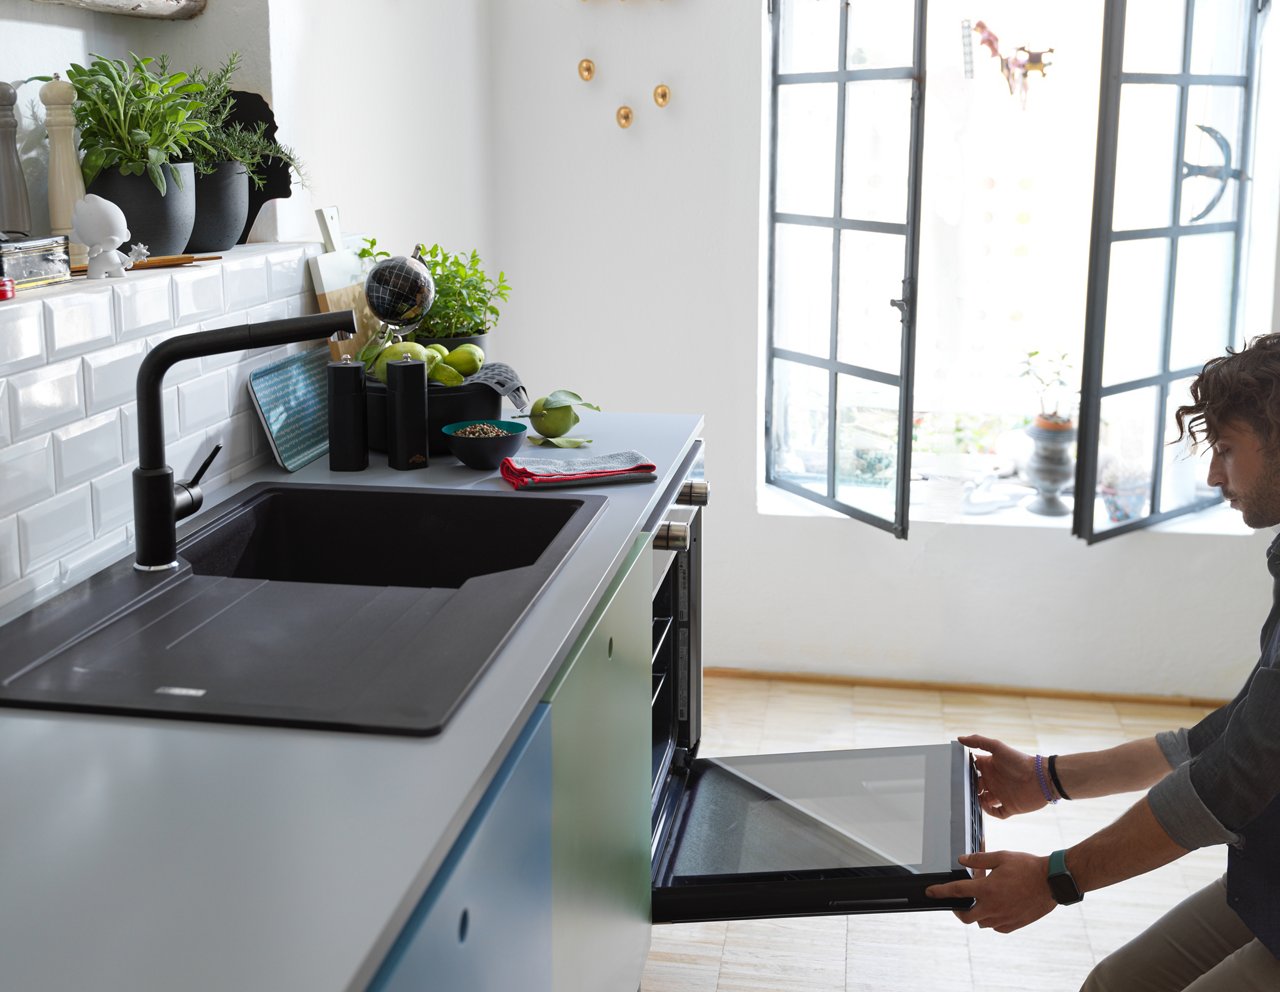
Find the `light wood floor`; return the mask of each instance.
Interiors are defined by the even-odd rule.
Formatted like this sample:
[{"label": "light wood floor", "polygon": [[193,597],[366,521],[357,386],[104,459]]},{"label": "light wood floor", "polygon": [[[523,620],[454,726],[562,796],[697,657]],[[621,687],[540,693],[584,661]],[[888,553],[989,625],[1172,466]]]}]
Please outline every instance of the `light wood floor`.
[{"label": "light wood floor", "polygon": [[[1037,923],[1007,936],[961,924],[948,912],[936,912],[655,926],[641,992],[971,992],[1075,992],[1095,962],[1143,929],[1177,901],[1216,878],[1225,868],[1224,848],[1196,852],[1160,870],[1089,895],[1080,906],[1059,908]],[[970,693],[839,686],[708,676],[705,686],[703,756],[943,742],[970,731],[997,737],[1027,752],[1049,754],[1096,749],[1195,722],[1206,710],[1187,706],[1089,702]],[[987,817],[987,847],[1045,854],[1068,846],[1117,818],[1138,796],[1132,795],[1059,805],[1005,822]]]}]

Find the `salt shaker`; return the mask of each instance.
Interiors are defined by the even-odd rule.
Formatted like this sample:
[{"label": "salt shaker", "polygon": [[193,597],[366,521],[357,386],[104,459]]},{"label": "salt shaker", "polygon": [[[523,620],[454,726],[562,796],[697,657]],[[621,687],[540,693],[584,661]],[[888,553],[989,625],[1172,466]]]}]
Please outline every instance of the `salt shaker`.
[{"label": "salt shaker", "polygon": [[30,202],[16,143],[17,118],[14,108],[17,98],[16,90],[8,83],[0,81],[0,232],[9,237],[25,237],[30,235],[32,228]]},{"label": "salt shaker", "polygon": [[389,362],[385,365],[387,376],[387,441],[388,463],[391,468],[401,470],[428,468],[426,363],[406,356],[403,360]]},{"label": "salt shaker", "polygon": [[[71,237],[73,225],[72,214],[75,203],[85,196],[85,188],[76,146],[74,130],[75,124],[72,106],[76,98],[75,87],[55,73],[54,79],[40,88],[39,96],[46,109],[46,127],[49,137],[49,169],[48,194],[52,234]],[[86,264],[87,252],[84,246],[73,242],[71,246],[72,265]]]},{"label": "salt shaker", "polygon": [[365,384],[365,366],[363,362],[352,361],[350,356],[344,356],[342,361],[328,363],[328,416],[329,466],[331,471],[360,471],[368,468],[367,400]]}]

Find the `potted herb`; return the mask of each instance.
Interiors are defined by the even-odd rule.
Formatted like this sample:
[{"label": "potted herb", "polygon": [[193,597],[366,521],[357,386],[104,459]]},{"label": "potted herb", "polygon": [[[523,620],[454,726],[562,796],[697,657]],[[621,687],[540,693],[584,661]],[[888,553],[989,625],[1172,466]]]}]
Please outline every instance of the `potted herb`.
[{"label": "potted herb", "polygon": [[146,244],[154,256],[181,253],[191,233],[195,215],[194,171],[190,159],[193,149],[200,147],[209,123],[198,118],[204,86],[183,72],[168,73],[165,61],[130,54],[130,62],[93,55],[88,67],[72,64],[66,75],[78,94],[73,110],[80,135],[81,163],[86,189],[115,203],[125,214],[133,240]]},{"label": "potted herb", "polygon": [[1070,387],[1067,378],[1072,368],[1069,354],[1043,355],[1039,350],[1028,352],[1022,363],[1021,377],[1030,379],[1037,385],[1040,409],[1034,420],[1034,426],[1046,430],[1071,430],[1073,425],[1070,413],[1061,413],[1061,407]]},{"label": "potted herb", "polygon": [[1068,354],[1046,356],[1037,351],[1031,351],[1023,361],[1021,375],[1034,381],[1039,386],[1040,412],[1026,431],[1036,445],[1025,469],[1026,475],[1039,492],[1026,506],[1029,511],[1048,516],[1059,516],[1071,513],[1071,509],[1059,495],[1075,477],[1074,460],[1071,448],[1077,434],[1070,415],[1060,411],[1068,392],[1068,375],[1072,366]]},{"label": "potted herb", "polygon": [[217,70],[209,72],[197,66],[190,77],[204,86],[202,105],[195,117],[208,125],[201,143],[193,149],[193,163],[196,176],[196,219],[187,252],[221,251],[234,247],[245,229],[250,207],[250,186],[259,191],[265,186],[265,172],[268,162],[279,161],[289,170],[301,174],[301,166],[295,153],[266,135],[267,122],[259,121],[251,126],[232,118],[236,103],[230,80],[240,65],[239,52],[232,52]]},{"label": "potted herb", "polygon": [[423,345],[442,343],[450,350],[465,342],[484,346],[483,338],[496,324],[500,315],[497,301],[507,301],[510,288],[502,271],[494,280],[484,271],[479,254],[474,250],[468,254],[449,254],[436,243],[429,249],[419,244],[414,256],[422,261],[432,276],[435,288],[434,302],[425,316],[412,330],[412,339]]}]

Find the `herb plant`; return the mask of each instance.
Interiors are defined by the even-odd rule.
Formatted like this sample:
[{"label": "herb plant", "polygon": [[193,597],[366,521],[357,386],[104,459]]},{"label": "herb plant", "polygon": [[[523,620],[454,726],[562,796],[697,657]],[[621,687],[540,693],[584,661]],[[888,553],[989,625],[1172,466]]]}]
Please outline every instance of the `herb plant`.
[{"label": "herb plant", "polygon": [[210,124],[198,116],[205,104],[197,97],[206,87],[183,72],[168,73],[164,61],[130,54],[131,63],[94,55],[88,67],[72,64],[66,75],[78,94],[73,109],[83,153],[82,172],[87,186],[104,170],[117,169],[125,175],[147,175],[162,196],[168,189],[163,165],[187,159],[195,149],[207,148],[204,138]]},{"label": "herb plant", "polygon": [[437,243],[428,249],[420,243],[415,254],[426,266],[435,283],[435,296],[433,306],[413,330],[415,338],[447,338],[485,334],[495,325],[499,317],[499,309],[495,301],[507,301],[510,288],[503,273],[499,272],[496,280],[489,277],[481,266],[481,259],[474,249],[469,255],[447,253]]}]

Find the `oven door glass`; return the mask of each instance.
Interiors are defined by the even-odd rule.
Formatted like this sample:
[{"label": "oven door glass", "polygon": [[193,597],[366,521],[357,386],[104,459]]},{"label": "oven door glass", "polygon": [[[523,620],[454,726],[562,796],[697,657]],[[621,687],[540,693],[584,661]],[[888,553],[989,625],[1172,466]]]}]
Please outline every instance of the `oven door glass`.
[{"label": "oven door glass", "polygon": [[697,759],[692,763],[667,834],[655,844],[653,919],[660,922],[945,909],[968,906],[968,901],[938,901],[923,896],[927,885],[970,876],[956,859],[981,848],[981,820],[971,761],[960,744],[948,744],[842,751]]}]

